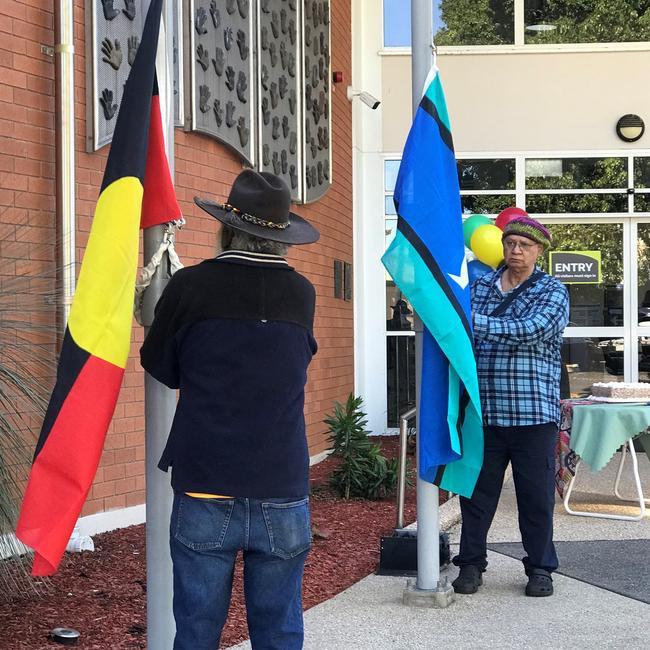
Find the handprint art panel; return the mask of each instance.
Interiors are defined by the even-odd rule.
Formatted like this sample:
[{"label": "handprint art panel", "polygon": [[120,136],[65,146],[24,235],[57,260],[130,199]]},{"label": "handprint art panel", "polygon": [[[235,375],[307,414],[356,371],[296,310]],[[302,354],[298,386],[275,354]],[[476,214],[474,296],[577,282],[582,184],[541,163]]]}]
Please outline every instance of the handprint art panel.
[{"label": "handprint art panel", "polygon": [[92,83],[87,85],[88,137],[88,149],[92,152],[111,142],[124,86],[134,60],[140,40],[150,0],[92,0],[91,22],[92,38],[87,40],[87,51],[88,70]]},{"label": "handprint art panel", "polygon": [[303,77],[304,81],[303,94],[303,140],[302,145],[304,153],[301,176],[304,183],[304,203],[313,202],[322,197],[331,185],[332,162],[331,157],[331,75],[330,52],[331,40],[330,17],[330,2],[326,0],[305,0],[302,38],[304,43]]},{"label": "handprint art panel", "polygon": [[191,0],[188,4],[189,20],[191,25],[189,50],[192,54],[191,71],[191,90],[187,98],[187,106],[191,129],[211,136],[232,148],[247,162],[253,166],[256,158],[254,116],[254,101],[255,75],[253,49],[251,45],[254,15],[253,0]]},{"label": "handprint art panel", "polygon": [[299,33],[301,3],[282,0],[261,0],[258,5],[257,68],[260,100],[257,105],[259,134],[258,143],[259,169],[277,174],[289,185],[293,201],[301,201],[303,189],[301,178],[294,170],[301,168],[301,155],[296,134],[300,132],[299,116],[300,110],[297,100],[301,95],[299,78],[296,62],[300,60],[300,44]]}]

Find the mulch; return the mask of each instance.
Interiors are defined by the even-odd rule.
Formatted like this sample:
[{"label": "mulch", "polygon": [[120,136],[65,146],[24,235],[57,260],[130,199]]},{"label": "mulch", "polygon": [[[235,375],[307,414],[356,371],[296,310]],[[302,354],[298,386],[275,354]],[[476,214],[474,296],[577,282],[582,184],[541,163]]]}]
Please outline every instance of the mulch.
[{"label": "mulch", "polygon": [[[47,638],[50,630],[57,627],[72,627],[81,634],[77,647],[89,650],[129,650],[146,647],[146,574],[144,524],[94,536],[95,552],[67,553],[56,575],[50,579],[45,597],[6,596],[0,595],[0,647],[15,650],[37,650],[63,647]],[[305,610],[334,596],[376,570],[379,558],[380,536],[390,534],[395,526],[396,510],[394,497],[377,501],[339,499],[329,489],[327,478],[336,465],[336,459],[329,458],[310,469],[312,524],[315,539],[307,560],[303,585],[303,602]],[[222,636],[221,648],[226,648],[247,638],[241,562],[237,564],[229,617]],[[404,514],[406,525],[415,520],[415,487],[410,485],[406,491]],[[394,457],[397,451],[397,437],[378,438],[385,456]],[[446,496],[441,491],[441,503]]]}]

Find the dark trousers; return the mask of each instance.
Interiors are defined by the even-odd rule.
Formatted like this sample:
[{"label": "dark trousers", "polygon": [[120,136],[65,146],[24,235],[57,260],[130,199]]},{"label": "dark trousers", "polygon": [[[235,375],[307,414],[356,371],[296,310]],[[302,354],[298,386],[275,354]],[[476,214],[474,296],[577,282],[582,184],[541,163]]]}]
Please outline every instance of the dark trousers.
[{"label": "dark trousers", "polygon": [[539,568],[551,572],[558,568],[558,560],[553,542],[554,476],[554,452],[558,427],[553,423],[539,425],[512,427],[485,426],[485,449],[483,466],[471,499],[460,497],[462,528],[459,555],[452,560],[457,566],[474,565],[484,571],[487,566],[487,535],[497,507],[507,466],[511,461],[517,501],[519,524],[523,545],[527,555],[523,560],[526,571],[530,568]]}]

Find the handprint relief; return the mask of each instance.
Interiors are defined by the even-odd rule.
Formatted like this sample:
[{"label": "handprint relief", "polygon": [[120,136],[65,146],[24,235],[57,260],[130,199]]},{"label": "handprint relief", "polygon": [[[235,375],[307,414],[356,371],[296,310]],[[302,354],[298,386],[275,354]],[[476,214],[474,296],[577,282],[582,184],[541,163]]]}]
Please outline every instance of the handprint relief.
[{"label": "handprint relief", "polygon": [[200,42],[196,49],[197,59],[196,59],[204,71],[208,70],[209,64],[209,55],[207,49],[203,47],[203,46]]},{"label": "handprint relief", "polygon": [[122,11],[130,21],[133,21],[136,15],[135,0],[124,0],[125,7]]},{"label": "handprint relief", "polygon": [[226,80],[225,84],[227,88],[231,91],[235,88],[235,72],[233,66],[228,66],[226,69]]},{"label": "handprint relief", "polygon": [[215,29],[219,27],[221,23],[220,11],[218,10],[216,0],[211,0],[210,5],[210,9],[209,9],[213,24]]},{"label": "handprint relief", "polygon": [[228,101],[226,105],[226,124],[230,129],[236,123],[234,118],[235,110],[236,109],[235,105],[232,101]]},{"label": "handprint relief", "polygon": [[203,7],[199,7],[196,12],[195,23],[195,28],[198,35],[203,35],[207,33],[207,28],[205,24],[207,20],[207,13]]},{"label": "handprint relief", "polygon": [[224,45],[226,50],[228,51],[232,48],[233,40],[233,35],[232,28],[228,27],[224,29]]},{"label": "handprint relief", "polygon": [[224,52],[221,48],[217,47],[215,54],[215,58],[212,59],[212,63],[216,73],[220,78],[223,74],[225,65],[225,57]]},{"label": "handprint relief", "polygon": [[107,21],[113,20],[120,12],[114,8],[114,0],[102,0],[102,4],[104,16]]},{"label": "handprint relief", "polygon": [[264,125],[268,125],[270,121],[270,117],[269,100],[267,97],[264,97],[261,102],[262,112],[262,116]]},{"label": "handprint relief", "polygon": [[199,105],[201,113],[206,113],[210,111],[209,98],[210,100],[211,92],[207,85],[203,84],[199,86],[200,99],[199,97]]},{"label": "handprint relief", "polygon": [[223,118],[223,109],[220,100],[216,99],[215,98],[213,106],[213,110],[215,117],[216,122],[218,127],[222,126]]},{"label": "handprint relief", "polygon": [[118,70],[120,68],[123,58],[121,47],[119,41],[115,38],[114,44],[109,38],[105,38],[102,42],[101,49],[103,56],[102,60],[110,65],[114,70]]},{"label": "handprint relief", "polygon": [[113,104],[113,92],[107,88],[102,91],[99,101],[102,107],[105,119],[108,121],[112,119],[117,111],[118,107],[117,104]]},{"label": "handprint relief", "polygon": [[127,59],[129,66],[132,66],[135,60],[139,44],[139,40],[137,36],[133,35],[133,36],[128,37],[127,42],[128,53],[127,54]]},{"label": "handprint relief", "polygon": [[238,74],[236,89],[238,99],[243,103],[247,103],[247,98],[246,91],[248,87],[246,76],[244,72],[240,71]]},{"label": "handprint relief", "polygon": [[246,120],[243,116],[238,119],[238,125],[237,129],[239,134],[241,146],[246,148],[249,139],[250,131],[246,124]]},{"label": "handprint relief", "polygon": [[247,59],[249,51],[249,47],[246,43],[246,35],[244,31],[240,29],[237,33],[237,42],[240,54],[241,60],[243,61]]}]

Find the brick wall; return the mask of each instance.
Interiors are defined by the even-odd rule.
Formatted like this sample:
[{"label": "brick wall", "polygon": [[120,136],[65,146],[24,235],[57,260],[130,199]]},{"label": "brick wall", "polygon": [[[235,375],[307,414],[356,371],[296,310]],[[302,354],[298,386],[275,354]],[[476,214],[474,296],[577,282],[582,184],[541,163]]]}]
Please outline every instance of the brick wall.
[{"label": "brick wall", "polygon": [[[32,273],[52,276],[56,258],[54,115],[54,58],[41,48],[54,46],[53,3],[36,0],[3,1],[0,5],[0,194],[3,275]],[[323,199],[311,205],[294,207],[296,211],[314,223],[322,232],[321,240],[316,244],[292,249],[289,261],[313,282],[318,293],[315,333],[321,347],[310,369],[306,400],[306,417],[311,455],[328,448],[323,418],[337,400],[342,401],[353,388],[353,304],[333,297],[333,260],[352,261],[352,191],[351,110],[344,91],[351,78],[350,0],[332,0],[332,70],[342,70],[345,82],[332,91],[333,186]],[[82,515],[144,503],[144,411],[143,374],[138,362],[138,350],[143,338],[143,329],[134,324],[131,354],[115,414],[107,438],[99,469]],[[219,223],[197,208],[191,200],[197,194],[224,199],[236,174],[243,168],[238,158],[209,137],[175,130],[175,184],[181,207],[189,224],[177,235],[177,251],[186,266],[214,255]],[[86,153],[86,122],[85,1],[75,0],[75,87],[77,250],[78,262],[82,258],[103,173],[108,147],[94,153]],[[55,316],[53,305],[43,309],[51,322]]]}]

